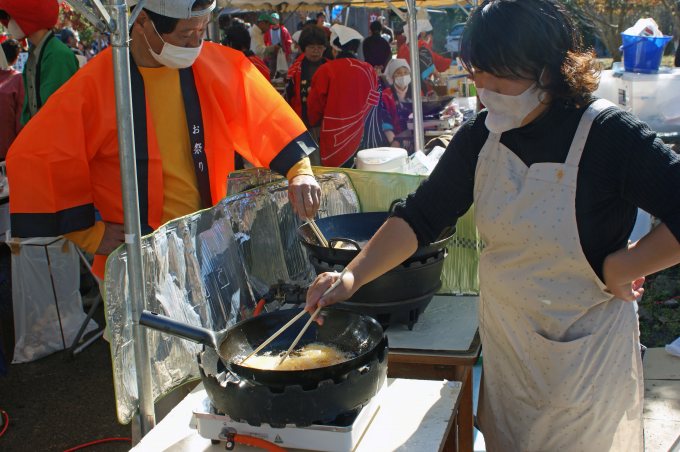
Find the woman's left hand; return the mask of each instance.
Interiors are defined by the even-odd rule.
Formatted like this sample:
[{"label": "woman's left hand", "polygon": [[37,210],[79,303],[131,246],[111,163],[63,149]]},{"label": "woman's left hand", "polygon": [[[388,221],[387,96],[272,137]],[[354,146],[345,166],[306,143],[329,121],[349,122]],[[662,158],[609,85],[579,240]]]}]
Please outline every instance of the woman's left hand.
[{"label": "woman's left hand", "polygon": [[643,286],[645,279],[643,276],[631,282],[619,283],[608,283],[605,281],[608,290],[616,297],[625,301],[635,301],[642,297],[644,290]]},{"label": "woman's left hand", "polygon": [[610,292],[618,298],[627,301],[634,301],[642,297],[644,290],[643,285],[645,280],[645,276],[640,276],[632,281],[623,275],[623,272],[620,266],[625,265],[623,255],[627,250],[622,250],[611,254],[604,260],[603,267],[603,274],[604,282]]}]

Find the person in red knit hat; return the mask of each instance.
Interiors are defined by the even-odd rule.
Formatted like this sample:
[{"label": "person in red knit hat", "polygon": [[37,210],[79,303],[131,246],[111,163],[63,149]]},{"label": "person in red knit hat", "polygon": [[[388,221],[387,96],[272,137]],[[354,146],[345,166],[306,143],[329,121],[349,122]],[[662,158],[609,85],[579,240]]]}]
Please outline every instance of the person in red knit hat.
[{"label": "person in red knit hat", "polygon": [[28,59],[23,70],[23,78],[25,89],[25,97],[21,120],[22,124],[26,124],[40,109],[51,95],[69,79],[79,68],[78,62],[73,52],[60,39],[56,38],[51,29],[56,25],[59,11],[59,3],[55,0],[0,0],[0,22],[6,27],[13,38],[19,40],[27,38],[31,45]]}]

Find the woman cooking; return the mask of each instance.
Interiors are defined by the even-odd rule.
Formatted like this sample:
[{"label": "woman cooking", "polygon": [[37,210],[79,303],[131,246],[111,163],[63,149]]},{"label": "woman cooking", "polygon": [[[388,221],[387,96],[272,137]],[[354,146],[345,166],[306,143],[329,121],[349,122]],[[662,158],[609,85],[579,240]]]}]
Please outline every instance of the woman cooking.
[{"label": "woman cooking", "polygon": [[[637,319],[632,302],[641,295],[644,276],[680,262],[680,197],[670,194],[680,193],[680,158],[661,142],[649,128],[633,116],[591,96],[598,83],[593,53],[584,51],[577,28],[563,6],[555,0],[485,0],[470,17],[462,38],[461,56],[487,109],[462,126],[432,174],[395,212],[348,267],[340,286],[323,298],[320,294],[339,277],[337,273],[322,273],[307,293],[308,309],[346,299],[363,285],[405,260],[420,243],[430,243],[474,203],[476,223],[486,245],[480,259],[480,331],[485,354],[478,420],[489,451],[566,450],[575,451],[642,450],[642,376]],[[662,220],[661,224],[635,244],[626,245],[639,206]]]}]

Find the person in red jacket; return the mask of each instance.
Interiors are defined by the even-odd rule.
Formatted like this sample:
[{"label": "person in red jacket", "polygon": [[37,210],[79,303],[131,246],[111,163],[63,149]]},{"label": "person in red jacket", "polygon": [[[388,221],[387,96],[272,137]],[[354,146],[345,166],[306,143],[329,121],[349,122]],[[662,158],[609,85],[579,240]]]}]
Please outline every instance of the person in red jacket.
[{"label": "person in red jacket", "polygon": [[[433,84],[428,82],[431,78],[441,72],[445,72],[449,67],[452,61],[450,58],[443,57],[435,52],[432,47],[432,32],[433,28],[429,20],[423,19],[418,19],[417,24],[419,59],[419,64],[421,75],[421,79],[426,82],[423,87],[424,94],[429,94]],[[406,37],[406,41],[399,48],[397,54],[397,58],[404,59],[410,64],[410,55],[408,39],[408,25],[404,25],[404,33]]]},{"label": "person in red jacket", "polygon": [[8,39],[2,42],[0,52],[0,160],[4,160],[9,147],[21,129],[20,119],[24,100],[24,87],[21,73],[15,70],[12,66],[17,60],[20,50],[19,43],[13,39]]},{"label": "person in red jacket", "polygon": [[266,63],[254,53],[250,50],[251,40],[250,34],[244,25],[240,23],[235,23],[226,30],[226,35],[223,43],[227,46],[243,52],[268,81],[271,81],[270,71]]},{"label": "person in red jacket", "polygon": [[287,101],[309,128],[309,122],[307,112],[307,99],[313,76],[322,64],[327,61],[323,56],[327,44],[326,35],[323,29],[315,25],[308,25],[301,32],[298,44],[302,53],[291,66],[287,74],[288,81],[284,95]]},{"label": "person in red jacket", "polygon": [[363,37],[351,28],[337,24],[332,27],[331,44],[337,53],[336,58],[322,65],[314,75],[308,99],[307,113],[311,126],[321,123],[320,144],[321,165],[339,167],[352,167],[354,154],[361,149],[379,147],[387,143],[383,130],[380,102],[381,97],[376,73],[371,65],[357,59],[356,54]]},{"label": "person in red jacket", "polygon": [[287,63],[290,65],[292,49],[292,38],[286,27],[280,24],[280,17],[278,13],[272,13],[270,16],[270,27],[264,35],[265,46],[273,46],[278,45],[284,53]]},{"label": "person in red jacket", "polygon": [[[385,69],[384,73],[387,84],[382,94],[382,98],[389,116],[392,129],[392,133],[386,130],[386,135],[390,143],[390,147],[405,147],[408,151],[410,146],[405,146],[404,140],[395,140],[395,136],[399,135],[407,129],[408,118],[413,112],[413,103],[412,90],[410,85],[411,81],[411,72],[408,63],[402,59],[395,58],[390,61]],[[406,139],[406,142],[411,143],[412,137]]]}]

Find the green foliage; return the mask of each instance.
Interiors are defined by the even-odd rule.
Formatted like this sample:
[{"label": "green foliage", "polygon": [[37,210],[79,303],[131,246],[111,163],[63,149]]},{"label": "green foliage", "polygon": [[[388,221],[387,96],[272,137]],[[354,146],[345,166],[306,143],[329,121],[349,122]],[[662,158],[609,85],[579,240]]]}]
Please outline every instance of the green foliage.
[{"label": "green foliage", "polygon": [[86,46],[90,44],[94,38],[95,29],[93,25],[84,17],[74,10],[71,9],[62,5],[60,8],[59,18],[56,27],[59,29],[69,27],[78,32],[81,42]]},{"label": "green foliage", "polygon": [[680,299],[680,264],[648,277],[644,286],[645,292],[639,305],[639,316],[641,343],[649,347],[662,347],[680,336],[680,308],[669,307],[663,303],[671,298]]},{"label": "green foliage", "polygon": [[595,38],[601,41],[615,61],[619,61],[621,40],[620,34],[635,23],[641,17],[652,17],[659,24],[662,31],[666,34],[672,34],[677,27],[676,7],[674,1],[667,0],[564,0],[562,1],[576,19],[584,34],[587,43],[595,42]]}]

